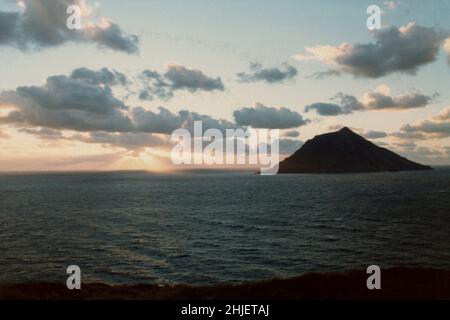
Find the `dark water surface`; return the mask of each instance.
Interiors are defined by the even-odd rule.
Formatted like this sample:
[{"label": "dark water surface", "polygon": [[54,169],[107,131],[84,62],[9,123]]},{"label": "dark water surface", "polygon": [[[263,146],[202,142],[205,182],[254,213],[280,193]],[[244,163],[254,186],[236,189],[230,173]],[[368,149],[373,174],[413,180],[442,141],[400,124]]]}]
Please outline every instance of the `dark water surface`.
[{"label": "dark water surface", "polygon": [[198,284],[295,276],[308,271],[340,271],[377,264],[383,267],[396,265],[450,267],[450,170],[442,169],[429,172],[410,172],[338,175],[299,175],[259,176],[248,173],[210,173],[179,175],[155,175],[143,173],[128,173],[6,174],[0,175],[0,282],[33,281],[65,281],[67,265],[80,265],[84,281],[98,281],[112,283],[144,283],[161,282]]}]

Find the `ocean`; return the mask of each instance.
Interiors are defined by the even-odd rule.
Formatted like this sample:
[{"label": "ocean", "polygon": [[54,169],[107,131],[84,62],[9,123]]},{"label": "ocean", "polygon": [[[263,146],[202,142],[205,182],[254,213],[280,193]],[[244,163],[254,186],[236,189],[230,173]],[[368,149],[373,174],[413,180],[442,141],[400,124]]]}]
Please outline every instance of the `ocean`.
[{"label": "ocean", "polygon": [[182,174],[164,175],[141,172],[0,174],[0,283],[36,281],[65,282],[67,265],[79,265],[83,282],[101,282],[113,284],[160,283],[202,284],[246,281],[297,276],[306,272],[344,271],[376,264],[381,267],[398,266],[430,266],[450,269],[450,168],[429,171],[362,174],[261,176],[246,172],[193,172]]}]

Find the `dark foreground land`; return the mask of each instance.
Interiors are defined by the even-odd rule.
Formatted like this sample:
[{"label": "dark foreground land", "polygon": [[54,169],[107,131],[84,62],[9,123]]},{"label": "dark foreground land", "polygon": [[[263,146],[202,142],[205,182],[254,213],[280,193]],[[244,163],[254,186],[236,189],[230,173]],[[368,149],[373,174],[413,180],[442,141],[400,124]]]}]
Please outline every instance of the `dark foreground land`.
[{"label": "dark foreground land", "polygon": [[104,284],[83,284],[81,290],[68,290],[64,284],[38,283],[32,283],[5,285],[0,285],[0,299],[5,300],[19,299],[23,300],[70,299],[125,299],[170,300],[197,299],[203,300],[248,299],[294,300],[301,299],[450,299],[450,270],[444,270],[420,268],[398,268],[382,270],[381,282],[382,290],[368,290],[366,286],[367,274],[363,271],[351,271],[343,273],[309,273],[298,277],[287,279],[277,279],[259,282],[228,285],[194,286],[182,285],[166,286],[150,285],[112,286]]}]

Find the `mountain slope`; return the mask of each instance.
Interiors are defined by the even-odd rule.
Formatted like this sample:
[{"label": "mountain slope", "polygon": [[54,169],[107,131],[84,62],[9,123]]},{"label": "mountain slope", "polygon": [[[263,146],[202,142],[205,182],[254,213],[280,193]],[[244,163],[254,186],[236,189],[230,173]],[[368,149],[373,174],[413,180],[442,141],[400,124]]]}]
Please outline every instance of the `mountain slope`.
[{"label": "mountain slope", "polygon": [[364,172],[395,171],[412,170],[431,170],[431,167],[418,164],[396,154],[388,149],[379,147],[355,133],[347,127],[345,127],[338,131],[319,135],[308,141],[298,150],[291,156],[280,162],[279,167],[279,173],[341,173]]}]

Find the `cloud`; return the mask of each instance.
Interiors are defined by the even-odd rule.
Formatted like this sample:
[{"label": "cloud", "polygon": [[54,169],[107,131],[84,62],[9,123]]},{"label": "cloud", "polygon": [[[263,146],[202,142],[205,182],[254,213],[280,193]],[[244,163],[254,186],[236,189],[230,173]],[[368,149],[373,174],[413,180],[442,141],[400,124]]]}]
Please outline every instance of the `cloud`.
[{"label": "cloud", "polygon": [[151,147],[164,147],[170,145],[168,137],[164,138],[158,135],[147,133],[126,132],[114,133],[102,131],[98,131],[85,133],[79,133],[71,135],[65,135],[59,130],[44,128],[22,128],[18,130],[20,132],[33,135],[43,140],[55,140],[78,141],[86,143],[94,143],[109,146],[118,147],[134,151],[141,151],[146,148]]},{"label": "cloud", "polygon": [[[103,17],[98,23],[90,22],[93,18],[93,8],[87,4],[85,0],[24,0],[20,2],[22,10],[13,12],[4,12],[0,11],[0,45],[10,46],[15,47],[23,51],[37,50],[52,47],[56,47],[70,42],[77,43],[92,43],[102,48],[106,48],[131,54],[137,53],[139,41],[138,37],[134,35],[129,35],[122,30],[118,25],[111,20]],[[77,5],[81,8],[82,14],[82,30],[71,30],[67,28],[67,20],[68,16],[66,10],[71,5]]]},{"label": "cloud", "polygon": [[285,63],[281,68],[264,68],[261,64],[257,63],[251,63],[250,66],[251,73],[246,73],[242,72],[237,74],[239,81],[244,82],[265,82],[271,84],[280,83],[293,78],[297,76],[298,72],[296,68],[290,65]]},{"label": "cloud", "polygon": [[18,130],[21,132],[37,136],[41,139],[46,140],[54,140],[63,139],[65,138],[61,131],[47,128],[33,129],[35,128],[23,128]]},{"label": "cloud", "polygon": [[315,103],[305,106],[305,112],[308,112],[312,110],[316,110],[317,113],[324,116],[333,116],[350,113],[352,111],[345,110],[345,108],[337,104],[333,103],[322,103],[318,102],[320,103]]},{"label": "cloud", "polygon": [[300,148],[303,144],[303,142],[298,140],[288,139],[280,139],[279,142],[279,154],[282,155],[290,155],[292,154]]},{"label": "cloud", "polygon": [[450,38],[447,38],[444,43],[444,49],[447,55],[448,62],[450,65]]},{"label": "cloud", "polygon": [[[60,130],[48,128],[21,128],[19,131],[27,134],[34,135],[43,140],[61,140],[80,141],[86,143],[92,143],[123,148],[128,150],[137,151],[141,151],[146,148],[155,147],[166,147],[171,145],[169,137],[173,130],[180,128],[187,128],[193,135],[193,127],[194,121],[202,121],[203,131],[212,128],[220,129],[224,134],[226,129],[236,128],[235,124],[222,120],[215,119],[210,116],[184,110],[174,113],[160,106],[157,113],[139,107],[131,109],[132,116],[130,120],[134,125],[128,132],[116,132],[113,130],[107,131],[103,130],[95,131],[81,131],[81,133],[70,135],[63,135]],[[74,130],[71,127],[61,128],[62,129]]]},{"label": "cloud", "polygon": [[414,125],[410,125],[408,124],[402,127],[401,130],[407,133],[421,133],[425,136],[431,138],[443,138],[450,137],[450,122],[441,122],[423,121],[418,124]]},{"label": "cloud", "polygon": [[222,82],[220,77],[214,78],[209,77],[205,75],[202,71],[193,69],[185,68],[187,67],[174,63],[170,63],[167,65],[167,69],[164,75],[171,83],[171,87],[173,90],[184,89],[194,92],[198,90],[211,91],[217,90],[222,91],[224,90],[224,86]]},{"label": "cloud", "polygon": [[333,102],[321,102],[315,103],[305,106],[305,113],[314,110],[319,114],[323,116],[333,116],[350,114],[356,111],[383,110],[403,110],[424,107],[431,103],[439,94],[428,95],[424,94],[417,90],[412,91],[407,93],[395,96],[390,96],[390,88],[386,86],[379,86],[376,90],[364,94],[361,100],[360,100],[353,96],[340,93],[330,99]]},{"label": "cloud", "polygon": [[71,140],[76,140],[87,143],[95,143],[103,145],[110,146],[118,147],[138,152],[144,150],[145,148],[158,147],[166,147],[170,145],[170,141],[155,135],[147,133],[136,133],[130,132],[120,133],[98,132],[92,132],[87,135],[82,135],[80,134],[70,137]]},{"label": "cloud", "polygon": [[363,136],[368,139],[377,139],[384,138],[388,136],[386,132],[382,131],[368,130],[370,131],[364,132]]},{"label": "cloud", "polygon": [[[115,97],[110,86],[127,84],[126,77],[119,72],[107,69],[93,70],[85,68],[77,68],[69,76],[63,75],[50,76],[42,86],[25,86],[0,93],[0,108],[5,108],[0,119],[0,124],[10,124],[18,128],[19,132],[33,135],[43,140],[64,141],[76,141],[126,149],[138,153],[149,148],[164,148],[170,146],[170,135],[175,129],[184,128],[193,133],[194,121],[201,121],[203,130],[218,129],[225,135],[227,129],[239,129],[250,125],[256,128],[274,128],[287,129],[304,125],[309,122],[296,112],[285,108],[273,108],[258,104],[253,108],[244,108],[233,113],[237,123],[186,110],[173,112],[163,107],[153,111],[142,107],[130,107]],[[301,142],[291,139],[280,139],[280,150],[288,153],[298,148]],[[288,137],[297,137],[299,132],[289,131]]]},{"label": "cloud", "polygon": [[216,119],[208,115],[199,114],[195,112],[191,112],[186,110],[181,110],[183,111],[178,112],[179,117],[181,117],[183,123],[182,127],[187,129],[192,130],[195,121],[202,121],[203,130],[213,129],[217,129],[224,133],[226,129],[239,129],[240,127],[239,125],[226,120]]},{"label": "cloud", "polygon": [[18,125],[44,127],[54,129],[65,129],[79,131],[94,131],[98,130],[119,132],[130,131],[133,127],[129,119],[123,112],[129,109],[125,104],[114,96],[110,87],[97,85],[90,80],[76,79],[62,75],[48,77],[44,86],[29,86],[19,87],[15,90],[0,92],[0,105],[13,105],[15,109],[4,116],[0,118],[0,123],[10,123]]},{"label": "cloud", "polygon": [[393,110],[410,109],[424,107],[434,100],[438,95],[436,94],[430,95],[426,95],[417,90],[393,97],[389,95],[390,90],[387,86],[382,86],[376,90],[372,92],[366,93],[363,97],[363,103],[366,109],[377,110],[395,109]]},{"label": "cloud", "polygon": [[163,107],[159,107],[157,112],[150,111],[145,109],[141,107],[137,107],[132,110],[131,116],[134,120],[136,129],[142,132],[152,132],[156,133],[169,134],[175,130],[183,125],[183,121],[180,116],[173,113],[167,109]]},{"label": "cloud", "polygon": [[397,131],[399,132],[394,132],[390,135],[392,136],[399,139],[408,140],[420,140],[427,139],[425,134],[423,134],[419,132],[407,132]]},{"label": "cloud", "polygon": [[188,90],[189,92],[206,91],[224,91],[225,87],[220,77],[213,78],[206,75],[200,70],[192,69],[186,67],[175,63],[168,63],[166,66],[166,71],[162,74],[156,71],[144,70],[141,75],[140,79],[144,87],[140,92],[139,96],[141,100],[153,100],[155,97],[160,99],[167,100],[174,96],[174,91],[181,90]]},{"label": "cloud", "polygon": [[173,113],[164,107],[159,107],[157,112],[144,109],[142,107],[138,107],[131,110],[132,118],[135,125],[135,130],[142,132],[149,132],[165,134],[171,134],[175,129],[182,128],[188,129],[192,132],[195,121],[202,121],[203,130],[214,128],[223,132],[227,129],[233,129],[237,128],[236,124],[232,123],[228,121],[215,119],[208,115],[202,115],[195,112],[191,112],[186,110],[182,110],[177,113]]},{"label": "cloud", "polygon": [[234,111],[233,115],[236,123],[241,126],[251,126],[255,128],[282,129],[286,129],[298,127],[306,124],[310,121],[303,118],[300,114],[285,107],[277,108],[266,106],[260,103],[256,103],[254,108],[244,108]]},{"label": "cloud", "polygon": [[18,13],[12,12],[4,12],[0,11],[0,45],[3,44],[10,44],[14,42],[15,35],[14,37],[14,35],[16,30],[18,26],[20,16]]},{"label": "cloud", "polygon": [[337,93],[339,94],[330,99],[338,101],[335,103],[315,103],[305,106],[305,112],[310,112],[308,111],[315,110],[319,114],[325,116],[335,116],[345,114],[349,114],[357,110],[363,110],[365,106],[361,104],[355,96],[348,95],[341,93]]},{"label": "cloud", "polygon": [[434,28],[423,27],[410,22],[408,25],[399,28],[391,26],[380,30],[373,31],[375,42],[362,44],[358,43],[353,45],[345,42],[338,46],[319,46],[306,48],[308,55],[297,55],[293,57],[302,60],[319,61],[328,64],[338,65],[339,71],[349,73],[357,77],[377,78],[398,72],[400,73],[415,74],[420,67],[436,60],[438,55],[441,44],[446,37],[445,33]]},{"label": "cloud", "polygon": [[398,142],[393,144],[395,144],[395,146],[402,148],[400,149],[409,150],[414,150],[417,146],[417,144],[413,142]]},{"label": "cloud", "polygon": [[101,47],[108,48],[113,50],[125,52],[129,54],[133,54],[138,53],[139,49],[138,45],[139,43],[139,38],[135,35],[129,35],[124,32],[120,27],[111,20],[106,20],[101,27],[93,27],[88,33],[87,41],[91,41],[98,44]]},{"label": "cloud", "polygon": [[422,156],[432,156],[430,157],[438,156],[442,156],[442,152],[438,151],[439,150],[432,149],[428,147],[421,146],[414,150],[416,154],[418,154]]},{"label": "cloud", "polygon": [[73,79],[77,79],[84,80],[91,83],[97,85],[101,84],[110,86],[119,85],[125,86],[128,82],[127,77],[122,73],[104,68],[96,71],[92,70],[83,67],[81,68],[75,69],[72,73],[70,77]]},{"label": "cloud", "polygon": [[319,80],[321,80],[327,77],[333,76],[337,76],[341,75],[341,72],[337,70],[333,69],[331,69],[324,71],[320,72],[316,72],[306,78],[313,78]]},{"label": "cloud", "polygon": [[164,79],[164,76],[155,71],[144,70],[140,78],[144,88],[140,92],[138,97],[142,100],[146,100],[150,101],[156,98],[164,100],[168,100],[174,96],[173,90],[170,84],[167,79]]},{"label": "cloud", "polygon": [[437,139],[446,138],[450,137],[450,106],[442,110],[436,115],[428,118],[424,120],[419,121],[414,124],[407,124],[401,127],[400,132],[394,133],[394,136],[405,139]]},{"label": "cloud", "polygon": [[403,156],[407,158],[412,159],[418,162],[424,163],[447,164],[449,159],[445,148],[436,147],[420,146],[413,142],[403,142],[397,143],[388,147]]},{"label": "cloud", "polygon": [[300,136],[300,133],[297,131],[295,130],[291,130],[286,132],[282,135],[285,137],[294,138],[296,138]]},{"label": "cloud", "polygon": [[431,119],[435,121],[450,122],[450,107],[445,107],[447,108],[442,109],[437,115],[431,118]]},{"label": "cloud", "polygon": [[[139,107],[131,108],[115,97],[110,85],[125,84],[127,80],[125,76],[119,72],[106,69],[92,70],[85,68],[78,68],[72,72],[70,76],[62,75],[48,77],[44,85],[19,87],[14,90],[0,92],[0,107],[8,107],[0,118],[0,123],[6,123],[25,128],[23,132],[42,135],[47,134],[52,130],[69,130],[81,132],[90,132],[99,131],[113,133],[149,133],[170,134],[177,128],[193,128],[194,121],[202,121],[204,129],[215,128],[222,130],[236,128],[236,124],[223,120],[215,119],[210,116],[184,110],[174,113],[161,106],[156,112]],[[46,132],[42,129],[38,132],[32,127],[45,128]]]}]

